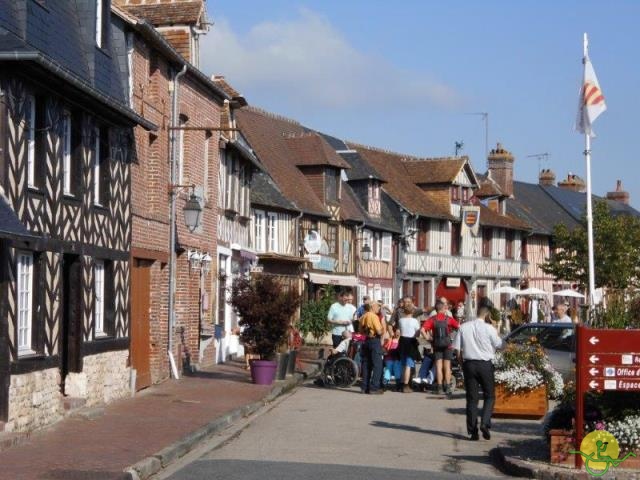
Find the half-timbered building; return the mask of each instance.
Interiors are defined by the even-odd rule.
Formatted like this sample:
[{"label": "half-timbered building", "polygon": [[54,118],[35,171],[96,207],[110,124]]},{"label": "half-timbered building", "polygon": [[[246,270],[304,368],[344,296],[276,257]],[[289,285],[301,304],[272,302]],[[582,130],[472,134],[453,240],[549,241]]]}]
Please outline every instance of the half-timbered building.
[{"label": "half-timbered building", "polygon": [[[198,51],[194,43],[172,34],[176,31],[191,32],[189,25],[205,20],[204,0],[185,2],[179,9],[174,2],[135,3],[119,1],[120,6],[114,7],[120,50],[120,67],[129,89],[128,94],[133,109],[161,127],[152,133],[137,128],[135,134],[137,155],[132,166],[133,193],[132,198],[133,231],[132,246],[132,321],[131,363],[136,372],[136,388],[140,389],[166,379],[170,374],[170,356],[174,359],[176,373],[214,363],[215,358],[213,334],[218,218],[218,174],[223,111],[230,98],[218,84],[197,69]],[[199,225],[191,229],[184,223],[182,211],[189,200],[195,200],[201,209]],[[172,220],[171,195],[175,198],[175,208]]]},{"label": "half-timbered building", "polygon": [[130,110],[115,57],[109,0],[78,2],[1,1],[0,8],[0,188],[3,198],[27,232],[23,235],[7,235],[2,261],[0,332],[0,417],[7,430],[29,431],[57,421],[68,407],[101,403],[127,395],[130,391],[129,334],[131,214],[130,207],[130,164],[133,158],[132,129],[136,123],[149,130],[156,127]]}]

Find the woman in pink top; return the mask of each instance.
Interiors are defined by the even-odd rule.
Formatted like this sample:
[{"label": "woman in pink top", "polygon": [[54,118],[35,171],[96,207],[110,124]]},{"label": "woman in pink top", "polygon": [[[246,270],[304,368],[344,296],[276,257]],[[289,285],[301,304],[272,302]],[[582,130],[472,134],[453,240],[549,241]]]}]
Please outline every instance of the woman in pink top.
[{"label": "woman in pink top", "polygon": [[383,384],[386,386],[390,385],[391,377],[393,377],[398,385],[401,381],[401,364],[397,354],[397,351],[400,334],[400,329],[394,329],[392,337],[386,340],[383,346],[383,350],[385,354],[384,359],[384,365]]}]

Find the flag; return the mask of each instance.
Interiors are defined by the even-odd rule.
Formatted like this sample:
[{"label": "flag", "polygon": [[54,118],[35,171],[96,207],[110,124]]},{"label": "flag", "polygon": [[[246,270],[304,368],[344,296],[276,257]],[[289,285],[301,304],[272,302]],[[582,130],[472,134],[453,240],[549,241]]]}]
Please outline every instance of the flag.
[{"label": "flag", "polygon": [[480,207],[474,206],[462,206],[462,220],[461,236],[465,236],[466,233],[469,232],[475,236],[477,236],[479,231]]},{"label": "flag", "polygon": [[592,125],[598,116],[606,110],[605,99],[601,90],[594,70],[588,56],[586,54],[583,60],[584,66],[584,79],[579,98],[579,106],[576,124],[576,130],[581,133],[594,137],[595,135],[592,129]]}]

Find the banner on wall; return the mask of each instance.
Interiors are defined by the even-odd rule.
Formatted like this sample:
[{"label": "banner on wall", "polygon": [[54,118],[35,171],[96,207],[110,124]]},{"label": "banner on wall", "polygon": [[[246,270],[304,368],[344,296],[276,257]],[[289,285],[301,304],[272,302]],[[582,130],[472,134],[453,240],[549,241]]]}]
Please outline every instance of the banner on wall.
[{"label": "banner on wall", "polygon": [[461,235],[464,236],[466,231],[471,232],[475,236],[477,236],[479,232],[480,220],[480,208],[477,206],[462,206],[462,222]]}]

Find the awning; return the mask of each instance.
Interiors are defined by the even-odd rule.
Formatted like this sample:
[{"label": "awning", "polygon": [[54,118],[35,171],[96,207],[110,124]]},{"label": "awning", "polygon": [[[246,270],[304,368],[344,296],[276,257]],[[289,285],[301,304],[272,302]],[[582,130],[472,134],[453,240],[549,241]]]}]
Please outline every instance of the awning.
[{"label": "awning", "polygon": [[38,238],[38,236],[31,234],[27,229],[20,221],[15,213],[4,197],[0,196],[0,238],[25,240],[32,241]]},{"label": "awning", "polygon": [[311,282],[316,284],[327,285],[338,285],[343,286],[356,287],[359,285],[359,281],[357,277],[353,276],[348,276],[325,274],[315,273],[309,272],[308,275]]}]

